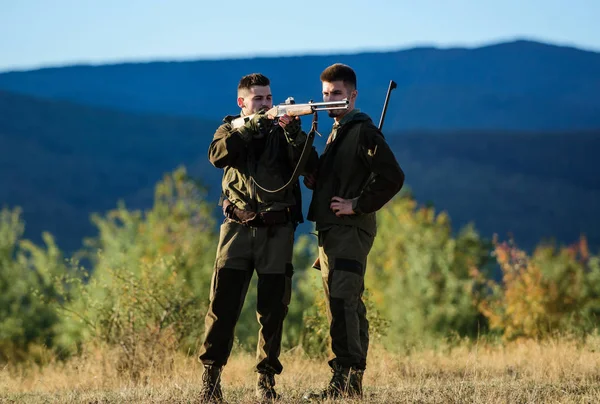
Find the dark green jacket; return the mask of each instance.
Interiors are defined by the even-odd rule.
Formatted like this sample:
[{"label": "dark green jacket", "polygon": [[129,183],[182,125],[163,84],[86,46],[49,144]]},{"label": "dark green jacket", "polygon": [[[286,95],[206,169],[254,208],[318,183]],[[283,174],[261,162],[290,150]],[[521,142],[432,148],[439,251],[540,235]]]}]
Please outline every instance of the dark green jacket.
[{"label": "dark green jacket", "polygon": [[[269,190],[274,190],[283,186],[290,178],[296,164],[299,160],[307,137],[306,133],[302,131],[293,139],[288,138],[281,127],[275,125],[261,140],[250,136],[244,138],[238,131],[232,129],[231,121],[239,116],[225,116],[224,123],[217,129],[209,148],[208,155],[210,161],[215,167],[224,169],[222,184],[223,196],[240,209],[257,212],[280,210],[295,206],[298,214],[297,222],[302,222],[300,190],[298,181],[284,190],[276,193],[268,193],[259,188],[256,183]],[[316,151],[312,148],[307,151],[312,154],[307,167],[314,169],[317,159]]]},{"label": "dark green jacket", "polygon": [[[358,227],[373,235],[376,235],[376,219],[375,212],[388,202],[403,186],[405,176],[394,155],[381,133],[367,114],[360,112],[351,112],[346,120],[342,119],[334,141],[328,144],[319,159],[317,180],[308,214],[308,220],[315,221],[317,230],[323,230],[332,225],[349,225]],[[337,217],[330,208],[330,200],[335,196],[353,200],[353,209],[357,215]]]}]

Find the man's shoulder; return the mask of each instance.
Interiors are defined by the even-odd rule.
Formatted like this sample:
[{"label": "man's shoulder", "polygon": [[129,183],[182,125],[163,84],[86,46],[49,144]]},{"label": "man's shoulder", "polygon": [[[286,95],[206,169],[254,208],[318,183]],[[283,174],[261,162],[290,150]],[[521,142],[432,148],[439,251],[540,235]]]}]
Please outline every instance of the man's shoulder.
[{"label": "man's shoulder", "polygon": [[239,115],[227,115],[222,119],[222,123],[219,126],[217,130],[220,131],[225,130],[230,131],[232,128],[232,121],[237,118],[241,116]]},{"label": "man's shoulder", "polygon": [[226,115],[222,120],[222,125],[231,125],[232,121],[240,117],[242,115],[238,114],[236,115]]},{"label": "man's shoulder", "polygon": [[347,125],[361,128],[361,130],[365,130],[369,131],[373,130],[377,130],[377,128],[374,124],[370,116],[363,112],[358,112],[352,116],[352,118],[347,124]]},{"label": "man's shoulder", "polygon": [[375,138],[384,138],[383,134],[368,115],[364,114],[365,118],[360,120],[356,120],[356,127],[360,129],[360,133],[362,137],[370,139]]},{"label": "man's shoulder", "polygon": [[240,117],[242,115],[238,114],[236,115],[226,115],[222,120],[223,123],[230,123],[235,119]]}]

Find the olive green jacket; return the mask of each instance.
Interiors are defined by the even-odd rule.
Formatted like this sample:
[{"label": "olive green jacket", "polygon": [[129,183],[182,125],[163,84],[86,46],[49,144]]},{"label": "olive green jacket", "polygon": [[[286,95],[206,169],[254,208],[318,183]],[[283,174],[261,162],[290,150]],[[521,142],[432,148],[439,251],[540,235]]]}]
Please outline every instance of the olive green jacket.
[{"label": "olive green jacket", "polygon": [[[222,184],[223,196],[240,209],[257,212],[263,212],[273,210],[284,210],[288,208],[295,207],[297,217],[296,222],[302,222],[300,186],[298,180],[291,186],[282,191],[274,193],[265,192],[259,186],[269,190],[278,189],[288,182],[300,157],[307,138],[306,132],[301,131],[293,139],[287,136],[280,126],[274,125],[268,133],[261,138],[250,136],[243,136],[236,130],[232,128],[231,121],[239,116],[225,116],[224,122],[216,131],[208,151],[208,158],[215,167],[224,169]],[[314,147],[305,152],[312,153],[305,167],[313,171],[317,162],[317,155]]]},{"label": "olive green jacket", "polygon": [[[374,236],[376,232],[376,211],[382,207],[400,190],[404,183],[405,176],[394,155],[381,133],[367,114],[354,110],[341,120],[335,139],[328,144],[319,159],[317,180],[307,218],[316,223],[316,230],[324,230],[333,225],[347,225],[359,227]],[[335,196],[353,200],[352,207],[356,215],[337,217],[330,208],[331,199]]]}]

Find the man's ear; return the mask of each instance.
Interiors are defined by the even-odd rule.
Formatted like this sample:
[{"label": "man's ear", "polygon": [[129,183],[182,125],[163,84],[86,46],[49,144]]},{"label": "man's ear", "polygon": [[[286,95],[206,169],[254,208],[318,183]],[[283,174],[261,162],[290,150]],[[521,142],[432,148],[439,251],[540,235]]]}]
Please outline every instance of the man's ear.
[{"label": "man's ear", "polygon": [[351,93],[351,99],[356,99],[358,94],[358,90],[356,89],[354,89]]},{"label": "man's ear", "polygon": [[244,98],[242,97],[238,97],[237,100],[237,104],[239,108],[243,108],[245,106],[244,103]]}]

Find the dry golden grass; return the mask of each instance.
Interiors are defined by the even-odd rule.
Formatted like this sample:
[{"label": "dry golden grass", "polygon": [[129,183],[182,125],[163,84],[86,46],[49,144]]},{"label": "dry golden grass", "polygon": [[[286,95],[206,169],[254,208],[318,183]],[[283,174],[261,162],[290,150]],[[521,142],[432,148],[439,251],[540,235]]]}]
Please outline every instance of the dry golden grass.
[{"label": "dry golden grass", "polygon": [[[564,339],[540,343],[525,341],[504,346],[466,343],[429,350],[420,350],[404,354],[393,354],[377,347],[371,349],[367,371],[364,378],[365,394],[363,402],[408,403],[529,403],[552,402],[575,403],[600,403],[600,337],[594,335],[584,342]],[[187,403],[198,402],[200,379],[202,368],[195,358],[176,354],[143,373],[138,384],[116,370],[118,351],[95,349],[64,364],[54,363],[44,367],[24,370],[7,366],[0,370],[0,403],[25,402],[107,403],[120,402],[149,403]],[[311,360],[296,349],[281,355],[285,370],[277,379],[277,388],[284,396],[283,402],[299,402],[306,391],[322,388],[331,377],[325,360]],[[253,356],[243,353],[235,353],[223,373],[223,387],[226,400],[232,403],[253,402],[255,375],[253,371]]]}]

